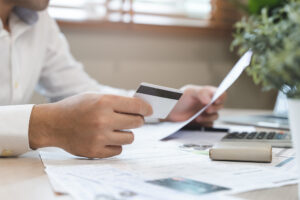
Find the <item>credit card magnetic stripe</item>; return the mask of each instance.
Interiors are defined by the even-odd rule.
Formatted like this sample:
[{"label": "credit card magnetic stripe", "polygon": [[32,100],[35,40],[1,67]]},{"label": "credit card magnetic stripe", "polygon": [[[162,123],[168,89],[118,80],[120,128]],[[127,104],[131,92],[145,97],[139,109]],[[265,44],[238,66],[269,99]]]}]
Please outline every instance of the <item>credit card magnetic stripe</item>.
[{"label": "credit card magnetic stripe", "polygon": [[182,95],[182,93],[175,92],[171,91],[167,91],[162,89],[155,88],[142,85],[141,85],[136,92],[138,93],[150,95],[155,96],[166,98],[177,100],[179,100]]}]

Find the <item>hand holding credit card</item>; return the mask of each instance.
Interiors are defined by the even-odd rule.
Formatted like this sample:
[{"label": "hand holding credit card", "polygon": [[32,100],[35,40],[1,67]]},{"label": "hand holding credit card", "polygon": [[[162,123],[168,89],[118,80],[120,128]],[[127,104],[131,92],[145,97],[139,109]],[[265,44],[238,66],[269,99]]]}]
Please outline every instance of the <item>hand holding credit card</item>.
[{"label": "hand holding credit card", "polygon": [[142,99],[151,105],[153,110],[153,114],[148,118],[157,118],[162,119],[166,118],[171,111],[174,107],[182,95],[182,93],[180,90],[156,85],[147,83],[141,83],[134,96],[135,97]]},{"label": "hand holding credit card", "polygon": [[141,134],[150,134],[155,138],[160,140],[161,139],[168,136],[173,133],[174,133],[179,130],[186,125],[191,122],[200,115],[219,98],[239,77],[247,66],[249,66],[250,62],[251,62],[252,52],[248,51],[241,57],[235,65],[230,71],[221,83],[217,89],[210,102],[205,106],[188,119],[184,121],[180,122],[164,122],[159,124],[153,125],[146,125],[142,127],[135,129],[131,130],[136,134],[138,135]]}]

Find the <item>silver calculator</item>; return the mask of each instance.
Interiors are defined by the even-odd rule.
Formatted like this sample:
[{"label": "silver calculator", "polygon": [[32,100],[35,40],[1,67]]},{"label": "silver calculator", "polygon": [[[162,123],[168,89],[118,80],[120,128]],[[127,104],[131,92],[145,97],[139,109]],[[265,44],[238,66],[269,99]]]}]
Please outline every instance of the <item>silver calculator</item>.
[{"label": "silver calculator", "polygon": [[292,146],[291,136],[290,132],[231,132],[222,138],[222,141],[227,142],[257,142],[268,143],[272,145],[272,147],[291,148]]}]

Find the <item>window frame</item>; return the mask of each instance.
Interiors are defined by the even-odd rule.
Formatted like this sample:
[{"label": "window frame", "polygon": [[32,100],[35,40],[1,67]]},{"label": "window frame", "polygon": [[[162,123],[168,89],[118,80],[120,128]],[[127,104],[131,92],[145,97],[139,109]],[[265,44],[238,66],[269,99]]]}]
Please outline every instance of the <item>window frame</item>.
[{"label": "window frame", "polygon": [[[191,26],[166,24],[161,25],[159,24],[150,24],[136,23],[132,20],[135,15],[140,14],[146,14],[144,13],[134,12],[131,5],[129,10],[125,11],[122,9],[118,11],[114,10],[107,9],[107,14],[106,12],[105,18],[99,19],[68,20],[62,19],[57,19],[58,24],[63,27],[90,28],[96,28],[121,29],[137,31],[150,31],[185,33],[204,34],[223,35],[227,35],[232,33],[234,23],[239,20],[241,16],[231,4],[226,1],[222,0],[211,0],[212,8],[211,15],[209,19],[192,19],[199,22],[199,25],[195,26]],[[106,18],[111,12],[119,12],[122,16],[129,15],[131,20],[125,22],[121,21],[112,21]],[[174,15],[162,14],[154,14],[146,13],[150,16],[169,17],[172,19],[175,19]],[[110,0],[107,0],[105,3],[106,9]],[[133,2],[133,0],[128,0],[128,1]],[[187,17],[189,21],[191,19]],[[121,1],[125,1],[127,0],[121,0]]]}]

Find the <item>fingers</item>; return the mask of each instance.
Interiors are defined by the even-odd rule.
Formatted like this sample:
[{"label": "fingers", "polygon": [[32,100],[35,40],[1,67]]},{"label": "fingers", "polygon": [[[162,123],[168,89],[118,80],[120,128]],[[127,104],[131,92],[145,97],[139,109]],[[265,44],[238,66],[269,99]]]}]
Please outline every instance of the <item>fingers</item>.
[{"label": "fingers", "polygon": [[224,105],[222,104],[214,104],[210,106],[206,109],[205,113],[210,114],[216,113],[224,107]]},{"label": "fingers", "polygon": [[111,133],[107,135],[107,145],[115,145],[119,146],[123,145],[130,144],[134,141],[134,136],[132,132],[122,131],[115,131],[113,132],[109,132]]},{"label": "fingers", "polygon": [[207,114],[205,113],[199,116],[195,119],[196,122],[202,124],[209,123],[213,123],[213,121],[217,120],[219,116],[218,113]]},{"label": "fingers", "polygon": [[74,151],[68,149],[64,149],[67,151],[77,156],[85,157],[90,158],[106,158],[118,155],[122,152],[122,146],[116,145],[111,145],[103,146],[100,144],[96,146],[89,146],[81,150],[80,149],[74,152]]},{"label": "fingers", "polygon": [[[198,98],[201,104],[202,103],[203,105],[207,105],[211,100],[217,89],[217,88],[210,86],[206,86],[202,88],[201,89],[199,93],[198,91]],[[219,104],[223,104],[225,100],[227,95],[225,94],[227,93],[223,93],[214,103],[215,105]]]},{"label": "fingers", "polygon": [[134,136],[132,132],[120,131],[116,131],[114,132],[110,132],[110,133],[106,135],[106,145],[103,147],[93,151],[91,151],[95,153],[90,154],[90,156],[88,157],[95,158],[105,158],[118,155],[122,152],[122,145],[131,144],[134,140]]},{"label": "fingers", "polygon": [[122,150],[122,146],[115,146],[111,145],[113,146],[107,146],[101,149],[99,149],[99,152],[91,155],[91,156],[88,157],[92,158],[106,158],[114,156],[121,154]]},{"label": "fingers", "polygon": [[106,95],[106,98],[108,98],[108,101],[111,101],[114,111],[119,113],[138,114],[136,115],[148,116],[152,114],[152,108],[149,104],[142,100],[137,98],[124,97],[111,95]]},{"label": "fingers", "polygon": [[112,125],[114,130],[131,129],[140,127],[144,124],[144,120],[142,116],[137,115],[123,114],[119,113],[115,113],[113,116]]},{"label": "fingers", "polygon": [[201,123],[201,126],[204,127],[213,127],[213,122],[209,122],[205,123]]},{"label": "fingers", "polygon": [[201,104],[205,105],[209,104],[216,90],[216,88],[214,87],[208,86],[203,87],[198,93],[198,96],[197,96]]},{"label": "fingers", "polygon": [[92,141],[90,141],[90,145],[83,150],[85,151],[80,151],[79,153],[75,153],[75,155],[82,156],[90,158],[105,158],[118,155],[122,152],[122,145],[129,144],[133,143],[134,137],[134,136],[132,132],[125,132],[117,131],[115,132],[109,132],[105,134],[105,136],[102,135],[101,137],[96,137],[96,139]]},{"label": "fingers", "polygon": [[121,154],[122,150],[122,146],[116,146],[110,145],[112,146],[106,146],[104,149],[104,153],[103,151],[104,155],[104,159],[106,157],[110,157],[115,156]]}]

